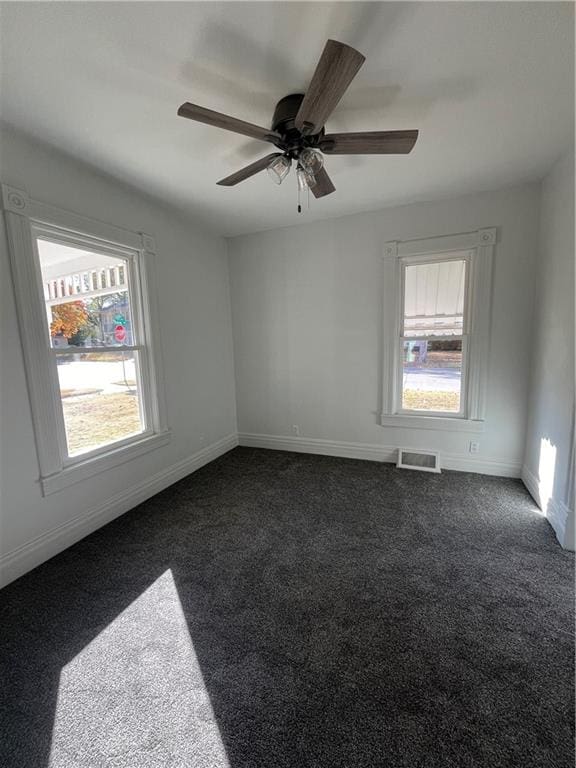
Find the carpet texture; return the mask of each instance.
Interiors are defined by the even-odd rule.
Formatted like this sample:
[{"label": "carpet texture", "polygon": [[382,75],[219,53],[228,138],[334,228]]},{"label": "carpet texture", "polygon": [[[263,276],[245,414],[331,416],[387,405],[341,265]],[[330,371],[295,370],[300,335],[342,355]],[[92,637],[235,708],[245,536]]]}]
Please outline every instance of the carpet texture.
[{"label": "carpet texture", "polygon": [[0,764],[5,768],[490,768],[567,768],[573,765],[573,557],[561,548],[519,481],[462,473],[424,474],[374,462],[238,448],[129,512],[0,592],[4,708]]}]

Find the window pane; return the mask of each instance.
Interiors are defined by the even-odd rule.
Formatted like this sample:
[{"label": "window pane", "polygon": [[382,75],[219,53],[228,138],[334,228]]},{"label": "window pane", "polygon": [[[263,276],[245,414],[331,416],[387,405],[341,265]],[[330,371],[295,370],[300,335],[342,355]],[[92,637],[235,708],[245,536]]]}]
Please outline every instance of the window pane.
[{"label": "window pane", "polygon": [[403,336],[418,337],[433,335],[462,335],[463,327],[466,268],[466,260],[451,260],[414,265],[406,265],[405,270],[404,309],[404,325]]},{"label": "window pane", "polygon": [[37,241],[49,328],[51,346],[55,348],[113,346],[134,345],[130,305],[128,264],[126,259],[76,248],[39,238]]},{"label": "window pane", "polygon": [[462,366],[462,340],[441,340],[412,339],[403,341],[403,368],[402,409],[409,410],[452,412],[458,413],[460,409]]},{"label": "window pane", "polygon": [[57,363],[61,397],[69,455],[74,456],[137,434],[143,431],[143,423],[140,413],[140,396],[137,369],[137,355],[133,352],[111,352],[102,351],[58,356]]}]

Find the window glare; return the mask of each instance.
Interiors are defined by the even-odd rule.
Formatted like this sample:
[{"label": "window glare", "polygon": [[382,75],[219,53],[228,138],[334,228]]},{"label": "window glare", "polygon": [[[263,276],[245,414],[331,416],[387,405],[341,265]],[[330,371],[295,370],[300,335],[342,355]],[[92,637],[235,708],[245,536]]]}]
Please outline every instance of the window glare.
[{"label": "window glare", "polygon": [[403,335],[409,337],[440,335],[462,335],[464,324],[464,309],[466,274],[466,261],[458,259],[405,266]]}]

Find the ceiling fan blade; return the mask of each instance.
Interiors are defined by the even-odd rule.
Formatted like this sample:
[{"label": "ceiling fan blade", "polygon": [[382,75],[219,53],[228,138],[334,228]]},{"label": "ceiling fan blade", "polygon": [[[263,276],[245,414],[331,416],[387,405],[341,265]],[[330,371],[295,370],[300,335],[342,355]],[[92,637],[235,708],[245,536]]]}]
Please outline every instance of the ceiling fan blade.
[{"label": "ceiling fan blade", "polygon": [[283,153],[272,153],[260,159],[227,177],[217,182],[218,185],[225,186],[233,186],[243,181],[265,169],[273,158],[280,156]]},{"label": "ceiling fan blade", "polygon": [[274,143],[281,139],[280,135],[269,129],[264,128],[200,106],[186,102],[179,107],[177,115],[213,126],[257,139]]},{"label": "ceiling fan blade", "polygon": [[328,40],[323,51],[307,91],[295,119],[295,125],[302,133],[311,134],[319,132],[338,103],[365,60],[363,55],[349,46],[333,40]]},{"label": "ceiling fan blade", "polygon": [[325,134],[320,143],[320,148],[323,153],[330,154],[408,154],[413,148],[418,136],[418,130],[407,130],[405,131],[385,131]]},{"label": "ceiling fan blade", "polygon": [[322,168],[314,173],[316,183],[310,188],[316,198],[324,197],[334,192],[335,188],[325,169]]}]

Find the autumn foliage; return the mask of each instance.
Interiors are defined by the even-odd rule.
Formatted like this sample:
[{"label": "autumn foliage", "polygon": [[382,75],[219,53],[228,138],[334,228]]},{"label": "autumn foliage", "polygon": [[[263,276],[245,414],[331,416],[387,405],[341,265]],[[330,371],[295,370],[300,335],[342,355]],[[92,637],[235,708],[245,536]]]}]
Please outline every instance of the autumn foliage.
[{"label": "autumn foliage", "polygon": [[68,339],[78,332],[79,329],[87,323],[88,319],[88,313],[82,301],[74,301],[56,305],[52,307],[52,321],[50,325],[50,330],[52,337],[61,334]]}]

